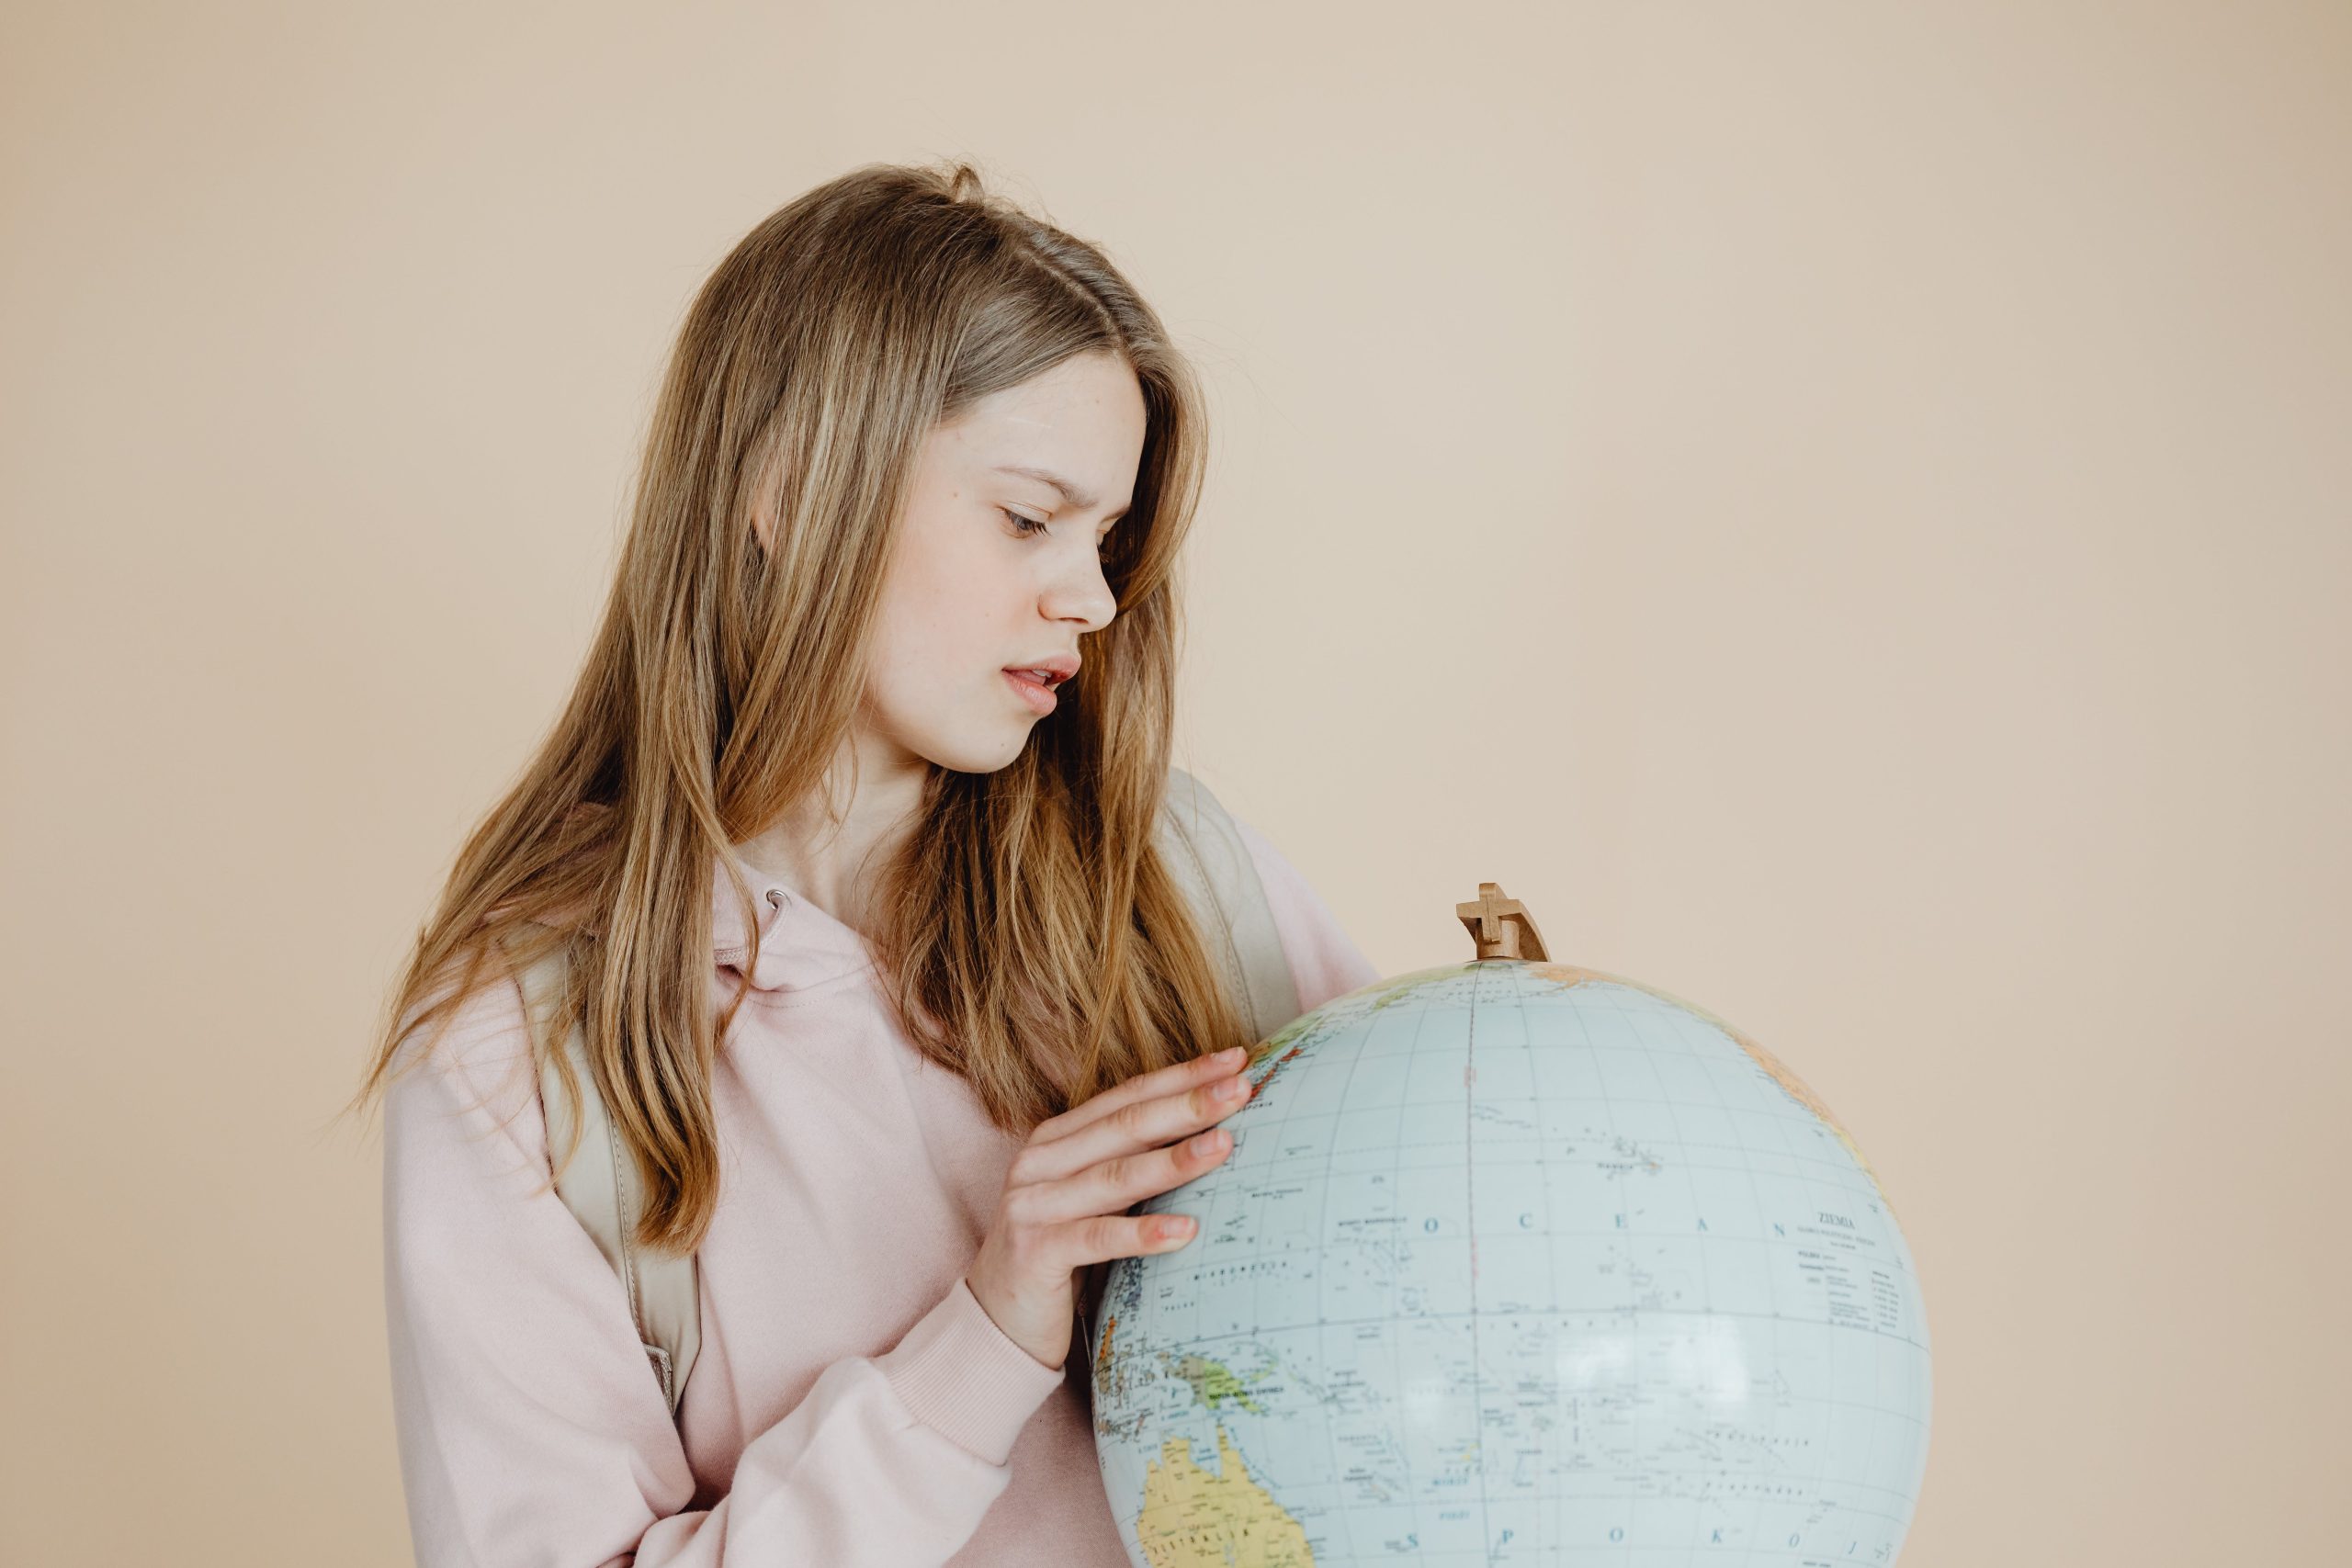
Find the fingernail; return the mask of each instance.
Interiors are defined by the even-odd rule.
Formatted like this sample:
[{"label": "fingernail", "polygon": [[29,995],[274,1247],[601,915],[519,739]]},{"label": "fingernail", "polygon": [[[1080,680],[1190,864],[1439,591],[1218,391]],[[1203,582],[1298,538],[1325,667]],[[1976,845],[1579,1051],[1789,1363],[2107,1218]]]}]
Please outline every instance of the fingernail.
[{"label": "fingernail", "polygon": [[1238,1077],[1218,1084],[1213,1091],[1213,1098],[1224,1100],[1231,1100],[1240,1098],[1248,1089],[1248,1081]]},{"label": "fingernail", "polygon": [[1206,1155],[1216,1151],[1221,1134],[1216,1129],[1200,1134],[1192,1139],[1189,1145],[1192,1152],[1197,1155]]}]

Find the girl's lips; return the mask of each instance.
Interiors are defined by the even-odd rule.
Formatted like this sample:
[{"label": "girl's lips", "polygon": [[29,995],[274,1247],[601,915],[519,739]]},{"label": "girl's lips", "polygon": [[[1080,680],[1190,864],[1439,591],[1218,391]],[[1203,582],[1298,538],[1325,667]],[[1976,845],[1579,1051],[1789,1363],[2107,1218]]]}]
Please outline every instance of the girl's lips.
[{"label": "girl's lips", "polygon": [[1011,670],[1002,671],[1005,678],[1037,715],[1052,713],[1057,705],[1057,694],[1051,689]]}]

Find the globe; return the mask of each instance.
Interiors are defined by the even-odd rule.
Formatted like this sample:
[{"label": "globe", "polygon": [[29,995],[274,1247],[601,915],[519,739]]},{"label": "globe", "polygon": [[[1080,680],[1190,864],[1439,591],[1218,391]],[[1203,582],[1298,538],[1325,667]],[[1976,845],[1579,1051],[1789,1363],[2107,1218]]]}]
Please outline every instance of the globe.
[{"label": "globe", "polygon": [[1306,1013],[1257,1047],[1246,1070],[1257,1092],[1226,1122],[1235,1146],[1219,1167],[1135,1210],[1193,1214],[1200,1227],[1183,1248],[1109,1264],[1087,1325],[1097,1453],[1105,1491],[1136,1568],[1345,1568],[1372,1564],[1887,1564],[1900,1553],[1926,1461],[1930,1408],[1929,1336],[1907,1245],[1874,1173],[1831,1112],[1778,1057],[1710,1012],[1632,980],[1550,961],[1524,908],[1490,882],[1460,911],[1481,956],[1376,981]]}]

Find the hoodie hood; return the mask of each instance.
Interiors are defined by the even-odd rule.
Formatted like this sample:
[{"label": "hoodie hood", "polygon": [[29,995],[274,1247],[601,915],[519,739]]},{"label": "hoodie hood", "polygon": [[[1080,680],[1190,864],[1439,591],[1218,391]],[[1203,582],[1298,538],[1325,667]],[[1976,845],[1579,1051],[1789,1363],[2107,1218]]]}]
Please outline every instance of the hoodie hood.
[{"label": "hoodie hood", "polygon": [[[729,849],[714,854],[709,863],[713,961],[718,969],[742,972],[752,989],[778,992],[819,987],[876,966],[876,954],[860,933],[815,905],[777,878],[753,869]],[[726,875],[730,859],[752,894],[757,926],[747,932]],[[602,929],[603,919],[573,910],[545,917],[545,923],[566,929],[578,927],[593,933]],[[573,813],[596,814],[611,809],[602,803],[584,802],[572,806]]]},{"label": "hoodie hood", "polygon": [[735,860],[752,897],[758,925],[747,932],[726,874],[728,855],[718,854],[712,860],[712,922],[715,964],[744,974],[752,988],[769,992],[808,989],[873,968],[876,960],[872,948],[861,934],[778,880]]}]

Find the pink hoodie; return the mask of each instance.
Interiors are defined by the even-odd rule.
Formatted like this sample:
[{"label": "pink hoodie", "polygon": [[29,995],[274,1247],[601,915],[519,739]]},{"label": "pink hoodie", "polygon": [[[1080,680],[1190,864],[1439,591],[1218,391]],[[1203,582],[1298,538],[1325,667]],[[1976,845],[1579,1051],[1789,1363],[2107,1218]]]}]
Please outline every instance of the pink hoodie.
[{"label": "pink hoodie", "polygon": [[[714,995],[723,1000],[747,961],[752,984],[715,1070],[722,1191],[700,1256],[701,1342],[675,1427],[634,1330],[619,1280],[546,1179],[550,1159],[516,991],[510,984],[469,998],[427,1064],[394,1083],[385,1111],[385,1283],[394,1413],[414,1552],[423,1568],[598,1568],[616,1563],[809,1568],[953,1563],[1123,1568],[1129,1562],[1099,1479],[1081,1332],[1059,1370],[1042,1363],[1001,1334],[963,1283],[1022,1140],[991,1125],[965,1081],[922,1058],[885,1020],[860,935],[773,880],[749,876],[762,924],[751,943],[714,862]],[[1306,1010],[1378,977],[1304,876],[1247,823],[1240,824]]]}]

